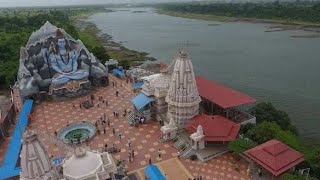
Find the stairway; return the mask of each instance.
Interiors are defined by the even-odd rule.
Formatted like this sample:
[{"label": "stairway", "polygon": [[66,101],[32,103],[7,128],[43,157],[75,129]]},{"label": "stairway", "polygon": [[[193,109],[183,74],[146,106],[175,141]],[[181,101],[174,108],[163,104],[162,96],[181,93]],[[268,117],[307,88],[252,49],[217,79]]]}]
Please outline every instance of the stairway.
[{"label": "stairway", "polygon": [[143,116],[142,108],[140,111],[138,111],[135,109],[131,111],[126,115],[126,119],[130,125],[135,125],[135,116],[137,115],[140,116],[138,117]]},{"label": "stairway", "polygon": [[174,147],[180,150],[186,148],[183,146],[186,146],[187,142],[182,138],[180,137],[179,136],[173,144]]},{"label": "stairway", "polygon": [[188,145],[188,147],[186,148],[180,153],[182,157],[187,158],[188,158],[192,155],[196,153],[196,152],[193,148],[192,146]]}]

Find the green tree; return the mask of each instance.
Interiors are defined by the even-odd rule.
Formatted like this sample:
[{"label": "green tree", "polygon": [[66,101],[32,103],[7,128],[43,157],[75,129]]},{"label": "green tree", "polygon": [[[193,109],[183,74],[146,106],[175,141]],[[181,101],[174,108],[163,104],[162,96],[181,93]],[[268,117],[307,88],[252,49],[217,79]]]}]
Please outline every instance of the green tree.
[{"label": "green tree", "polygon": [[286,173],[281,176],[281,180],[305,180],[305,177],[301,175],[295,175],[287,173]]},{"label": "green tree", "polygon": [[105,49],[103,46],[95,46],[91,51],[94,55],[94,56],[100,60],[102,64],[106,64],[104,63],[110,58]]},{"label": "green tree", "polygon": [[231,152],[235,152],[234,153],[239,155],[240,154],[247,150],[252,148],[256,146],[258,144],[249,139],[242,138],[238,138],[228,144],[228,148]]},{"label": "green tree", "polygon": [[288,114],[286,112],[278,110],[270,103],[268,102],[264,102],[257,104],[254,108],[255,114],[257,121],[258,124],[265,121],[275,122],[278,125],[283,129],[292,131],[292,132],[297,134],[297,131],[295,127],[291,125],[291,121]]},{"label": "green tree", "polygon": [[125,69],[129,69],[131,65],[130,66],[130,61],[128,60],[121,60],[119,64],[121,66]]}]

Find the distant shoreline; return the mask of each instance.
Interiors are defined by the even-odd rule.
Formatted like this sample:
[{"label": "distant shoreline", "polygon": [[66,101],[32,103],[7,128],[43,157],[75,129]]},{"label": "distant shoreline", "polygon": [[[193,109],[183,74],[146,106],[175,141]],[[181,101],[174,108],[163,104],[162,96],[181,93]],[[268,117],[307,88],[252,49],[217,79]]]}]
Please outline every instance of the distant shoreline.
[{"label": "distant shoreline", "polygon": [[[267,19],[247,18],[228,17],[226,16],[218,16],[210,14],[187,13],[172,11],[161,9],[157,9],[157,13],[160,14],[166,15],[191,19],[195,19],[211,21],[224,22],[226,23],[231,22],[239,22],[254,23],[269,24],[271,25],[270,29],[266,30],[265,32],[285,31],[288,30],[303,30],[307,32],[311,32],[316,34],[303,36],[299,36],[301,39],[301,37],[308,38],[320,38],[320,24],[315,23],[301,22],[290,21],[278,20]],[[218,24],[208,24],[208,26],[216,26],[220,24]],[[291,37],[296,37],[297,39],[296,35]]]}]

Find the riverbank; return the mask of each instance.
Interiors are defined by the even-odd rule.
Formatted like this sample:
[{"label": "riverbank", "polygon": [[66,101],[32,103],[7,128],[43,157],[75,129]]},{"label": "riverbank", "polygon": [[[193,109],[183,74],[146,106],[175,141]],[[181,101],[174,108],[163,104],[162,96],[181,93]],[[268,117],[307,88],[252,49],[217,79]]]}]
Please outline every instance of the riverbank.
[{"label": "riverbank", "polygon": [[[314,34],[303,36],[291,36],[298,38],[296,37],[302,38],[300,37],[311,38],[316,38],[320,37],[320,24],[314,23],[303,22],[291,21],[266,19],[248,18],[226,17],[228,16],[219,16],[211,14],[188,13],[182,12],[172,11],[159,8],[158,10],[157,8],[157,13],[170,16],[186,18],[191,19],[196,19],[210,21],[214,21],[226,23],[231,22],[240,22],[253,23],[268,24],[270,25],[266,31],[265,32],[285,31],[288,30],[302,30],[307,32],[316,33]],[[208,24],[208,26],[215,26],[220,24]]]},{"label": "riverbank", "polygon": [[[149,60],[150,61],[155,61],[156,59],[147,55],[149,54],[145,52],[140,52],[133,50],[131,50],[123,46],[121,42],[117,42],[113,40],[112,36],[108,34],[102,33],[102,31],[101,30],[97,28],[95,24],[88,21],[89,17],[95,13],[89,13],[91,14],[86,14],[81,16],[75,17],[73,23],[76,27],[79,35],[79,38],[83,41],[86,46],[92,47],[99,46],[103,46],[106,50],[110,58],[118,60],[121,64],[122,61],[129,61],[130,65],[137,65],[141,64],[145,61]],[[110,10],[107,10],[103,13],[109,12],[113,12]]]}]

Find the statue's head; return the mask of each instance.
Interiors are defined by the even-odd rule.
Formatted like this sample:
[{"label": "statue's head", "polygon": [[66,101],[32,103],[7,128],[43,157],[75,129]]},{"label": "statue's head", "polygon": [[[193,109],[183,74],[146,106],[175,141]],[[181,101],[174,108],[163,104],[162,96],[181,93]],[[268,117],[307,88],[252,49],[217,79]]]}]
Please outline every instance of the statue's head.
[{"label": "statue's head", "polygon": [[56,47],[55,51],[59,51],[59,49],[64,48],[67,50],[71,50],[70,49],[65,38],[62,33],[60,29],[58,29],[57,28],[55,41]]},{"label": "statue's head", "polygon": [[64,48],[66,44],[65,41],[65,39],[63,38],[61,38],[57,40],[57,44],[59,48]]}]

